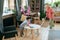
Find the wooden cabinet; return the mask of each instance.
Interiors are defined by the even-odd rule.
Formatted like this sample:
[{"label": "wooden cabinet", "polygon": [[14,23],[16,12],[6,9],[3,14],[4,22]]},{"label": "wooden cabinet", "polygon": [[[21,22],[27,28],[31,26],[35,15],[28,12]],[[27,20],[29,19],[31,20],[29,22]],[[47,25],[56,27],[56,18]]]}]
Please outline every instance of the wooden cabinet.
[{"label": "wooden cabinet", "polygon": [[32,12],[35,12],[40,11],[40,0],[29,0],[29,4]]},{"label": "wooden cabinet", "polygon": [[16,25],[16,18],[15,14],[11,14],[3,16],[3,35],[5,38],[3,39],[12,38],[10,37],[15,37],[15,34],[17,34]]},{"label": "wooden cabinet", "polygon": [[3,26],[5,26],[16,25],[16,16],[14,14],[10,14],[10,15],[3,16]]}]

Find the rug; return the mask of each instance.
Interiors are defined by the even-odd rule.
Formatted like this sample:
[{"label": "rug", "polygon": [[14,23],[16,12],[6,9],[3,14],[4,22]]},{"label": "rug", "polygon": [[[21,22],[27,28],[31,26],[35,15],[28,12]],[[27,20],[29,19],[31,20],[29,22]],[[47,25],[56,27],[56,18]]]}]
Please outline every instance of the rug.
[{"label": "rug", "polygon": [[60,40],[60,30],[49,30],[49,33],[48,40]]}]

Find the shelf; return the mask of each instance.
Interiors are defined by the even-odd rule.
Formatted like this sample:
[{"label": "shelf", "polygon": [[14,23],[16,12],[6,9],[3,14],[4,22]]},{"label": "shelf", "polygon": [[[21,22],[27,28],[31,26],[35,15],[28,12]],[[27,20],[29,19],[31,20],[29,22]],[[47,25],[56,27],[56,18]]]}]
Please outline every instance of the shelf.
[{"label": "shelf", "polygon": [[38,10],[39,12],[40,8],[40,0],[31,0],[29,1],[30,3],[31,11],[37,12],[36,11]]},{"label": "shelf", "polygon": [[34,3],[34,1],[31,2]]}]

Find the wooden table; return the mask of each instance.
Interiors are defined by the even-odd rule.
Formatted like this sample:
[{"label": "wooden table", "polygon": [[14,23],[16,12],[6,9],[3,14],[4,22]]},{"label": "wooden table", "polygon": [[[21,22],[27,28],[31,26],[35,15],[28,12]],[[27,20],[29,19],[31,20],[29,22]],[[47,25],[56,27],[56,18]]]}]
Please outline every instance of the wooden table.
[{"label": "wooden table", "polygon": [[41,26],[36,24],[30,24],[30,26],[25,26],[24,29],[26,29],[25,33],[25,37],[27,37],[27,30],[29,30],[30,28],[32,35],[32,40],[34,40],[34,30],[38,30],[37,31],[39,34],[39,30]]}]

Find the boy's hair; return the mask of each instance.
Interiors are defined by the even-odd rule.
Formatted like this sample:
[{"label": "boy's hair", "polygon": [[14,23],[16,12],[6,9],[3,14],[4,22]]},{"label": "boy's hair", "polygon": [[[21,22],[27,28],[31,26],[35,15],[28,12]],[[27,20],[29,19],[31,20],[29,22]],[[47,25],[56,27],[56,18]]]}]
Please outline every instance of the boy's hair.
[{"label": "boy's hair", "polygon": [[26,19],[29,20],[27,19],[31,19],[31,17],[27,17]]}]

